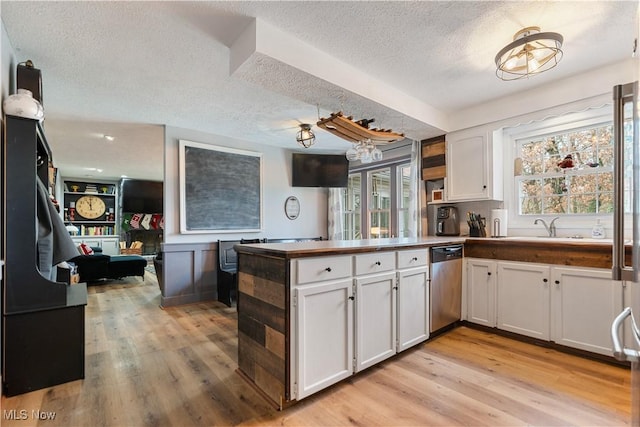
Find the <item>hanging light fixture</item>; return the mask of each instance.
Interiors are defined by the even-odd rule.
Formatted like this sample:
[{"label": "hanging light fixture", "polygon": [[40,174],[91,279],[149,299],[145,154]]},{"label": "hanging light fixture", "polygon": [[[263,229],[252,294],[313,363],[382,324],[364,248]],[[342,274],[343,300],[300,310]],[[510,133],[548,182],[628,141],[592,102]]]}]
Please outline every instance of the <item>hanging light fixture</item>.
[{"label": "hanging light fixture", "polygon": [[379,161],[383,159],[383,154],[381,150],[376,147],[371,140],[365,140],[353,144],[351,148],[348,149],[346,153],[346,157],[348,161],[355,161],[359,160],[363,163],[370,163],[374,161]]},{"label": "hanging light fixture", "polygon": [[308,148],[314,144],[315,140],[315,136],[311,129],[311,125],[307,124],[300,124],[300,129],[297,133],[296,137],[296,141],[304,148]]},{"label": "hanging light fixture", "polygon": [[506,81],[519,79],[544,72],[556,66],[563,56],[562,48],[563,38],[559,33],[547,32],[541,33],[539,27],[533,26],[522,29],[515,34],[512,42],[499,51],[495,58],[497,77]]}]

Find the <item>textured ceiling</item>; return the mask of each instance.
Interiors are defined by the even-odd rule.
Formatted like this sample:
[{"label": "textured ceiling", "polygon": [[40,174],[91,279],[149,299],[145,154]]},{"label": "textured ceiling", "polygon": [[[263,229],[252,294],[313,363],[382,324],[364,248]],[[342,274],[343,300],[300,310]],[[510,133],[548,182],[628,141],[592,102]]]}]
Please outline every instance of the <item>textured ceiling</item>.
[{"label": "textured ceiling", "polygon": [[[375,118],[377,126],[403,132],[410,138],[423,139],[449,130],[438,117],[447,117],[459,110],[629,58],[637,1],[541,2],[503,1],[321,2],[67,2],[1,1],[0,13],[19,63],[30,58],[42,71],[47,134],[58,166],[65,175],[119,177],[122,173],[136,178],[162,179],[162,124],[295,149],[296,125],[341,110],[358,118]],[[565,55],[558,68],[531,79],[505,83],[495,77],[493,60],[496,52],[510,41],[516,30],[533,25],[563,34]],[[287,36],[281,44],[270,43],[261,31],[256,34],[256,52],[231,73],[230,54],[257,19]],[[348,149],[348,143],[316,128],[317,142],[311,150],[338,152]],[[311,54],[308,67],[295,61],[311,51],[320,59],[315,64]],[[332,80],[331,70],[354,69]],[[100,138],[103,133],[117,137],[113,144]],[[385,102],[395,92],[399,102]]]}]

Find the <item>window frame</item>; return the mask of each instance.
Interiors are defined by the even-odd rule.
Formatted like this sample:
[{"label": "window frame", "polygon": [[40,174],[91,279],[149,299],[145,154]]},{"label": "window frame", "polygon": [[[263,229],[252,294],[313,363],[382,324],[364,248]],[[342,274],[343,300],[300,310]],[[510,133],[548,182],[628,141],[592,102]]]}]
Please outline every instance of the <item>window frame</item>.
[{"label": "window frame", "polygon": [[[389,169],[390,189],[390,224],[389,237],[398,237],[400,229],[399,217],[400,219],[399,211],[401,204],[399,197],[402,197],[402,190],[399,186],[400,181],[399,174],[403,167],[411,167],[411,155],[392,158],[386,161],[363,165],[352,168],[349,172],[350,179],[353,175],[360,174],[360,239],[370,239],[378,237],[372,237],[370,233],[371,227],[370,215],[372,211],[369,205],[369,197],[370,175],[372,172]],[[345,188],[342,187],[340,197],[344,199],[344,194]],[[341,213],[343,217],[347,213],[346,206]],[[402,209],[409,210],[409,206]],[[343,225],[346,228],[346,219]],[[344,234],[346,229],[342,229]]]},{"label": "window frame", "polygon": [[584,234],[584,229],[593,227],[597,219],[601,219],[602,226],[611,227],[613,222],[613,213],[567,214],[545,214],[535,215],[527,214],[521,215],[519,207],[519,177],[515,175],[515,161],[517,154],[517,141],[545,135],[562,133],[577,129],[605,125],[613,122],[612,109],[610,103],[597,107],[578,112],[573,112],[554,117],[503,128],[504,158],[505,163],[504,176],[505,206],[509,212],[509,228],[533,229],[538,227],[533,225],[533,221],[537,218],[548,220],[560,215],[560,219],[556,223],[558,227]]}]

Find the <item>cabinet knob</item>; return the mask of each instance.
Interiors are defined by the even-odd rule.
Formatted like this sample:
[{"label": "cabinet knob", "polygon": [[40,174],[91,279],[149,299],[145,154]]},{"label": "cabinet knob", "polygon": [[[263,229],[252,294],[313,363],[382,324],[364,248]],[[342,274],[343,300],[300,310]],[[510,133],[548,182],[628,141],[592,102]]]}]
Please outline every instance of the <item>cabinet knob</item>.
[{"label": "cabinet knob", "polygon": [[381,262],[380,261],[376,261],[375,264],[376,265],[380,266],[381,264]]},{"label": "cabinet knob", "polygon": [[354,296],[349,296],[349,298],[348,296],[349,300],[353,301],[354,300]]},{"label": "cabinet knob", "polygon": [[413,261],[418,261],[418,258],[417,257],[413,257],[412,260]]},{"label": "cabinet knob", "polygon": [[486,189],[488,187],[485,185],[483,185],[483,189]]},{"label": "cabinet knob", "polygon": [[547,283],[548,281],[547,277],[546,279],[545,277],[543,280],[544,283]]},{"label": "cabinet knob", "polygon": [[560,284],[560,281],[559,280],[555,280],[555,284],[558,285]]},{"label": "cabinet knob", "polygon": [[487,273],[489,277],[490,276],[493,274],[490,272]]},{"label": "cabinet knob", "polygon": [[328,267],[324,269],[326,270],[324,271],[330,272],[333,270],[329,267]]},{"label": "cabinet knob", "polygon": [[398,289],[398,286],[394,286],[393,289],[396,290]]}]

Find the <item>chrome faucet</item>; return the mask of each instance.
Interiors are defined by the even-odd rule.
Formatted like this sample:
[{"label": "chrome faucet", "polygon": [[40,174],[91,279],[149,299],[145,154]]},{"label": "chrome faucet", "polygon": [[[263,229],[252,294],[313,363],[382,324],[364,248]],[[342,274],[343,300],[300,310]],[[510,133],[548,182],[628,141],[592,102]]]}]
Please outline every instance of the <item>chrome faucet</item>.
[{"label": "chrome faucet", "polygon": [[537,223],[541,222],[547,232],[549,237],[556,237],[556,230],[555,221],[559,219],[559,217],[554,217],[551,221],[549,225],[541,218],[539,218],[535,219],[534,224],[539,224]]}]

